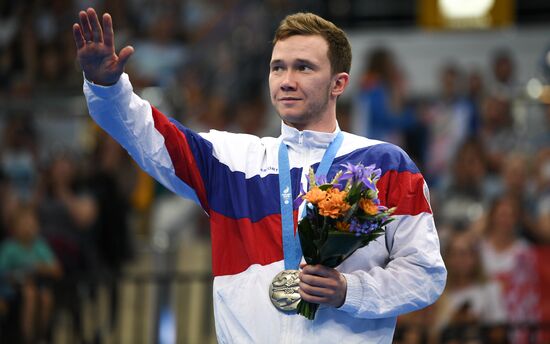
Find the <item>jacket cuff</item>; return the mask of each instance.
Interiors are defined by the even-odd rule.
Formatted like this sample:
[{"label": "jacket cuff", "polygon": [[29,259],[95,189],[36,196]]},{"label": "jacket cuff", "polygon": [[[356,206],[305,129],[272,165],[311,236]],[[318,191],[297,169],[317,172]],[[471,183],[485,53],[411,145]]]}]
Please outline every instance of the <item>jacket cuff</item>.
[{"label": "jacket cuff", "polygon": [[99,98],[105,99],[114,98],[118,96],[122,92],[126,85],[130,85],[128,75],[125,73],[123,73],[115,84],[108,86],[104,86],[96,84],[89,80],[84,77],[84,89],[88,88],[89,91]]},{"label": "jacket cuff", "polygon": [[354,274],[342,273],[346,279],[347,283],[347,287],[346,298],[344,303],[339,309],[348,313],[356,313],[360,309],[362,298],[362,286],[360,278]]}]

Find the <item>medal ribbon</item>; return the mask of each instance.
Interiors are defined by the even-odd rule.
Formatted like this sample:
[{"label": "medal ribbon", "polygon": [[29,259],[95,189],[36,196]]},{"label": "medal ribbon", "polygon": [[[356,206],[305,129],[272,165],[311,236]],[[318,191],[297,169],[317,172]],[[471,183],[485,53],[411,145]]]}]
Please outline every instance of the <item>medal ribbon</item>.
[{"label": "medal ribbon", "polygon": [[[287,270],[291,269],[295,270],[299,268],[299,264],[302,256],[302,252],[299,239],[299,235],[294,230],[292,189],[291,185],[290,168],[288,153],[288,149],[285,143],[281,141],[278,154],[279,176],[280,205],[281,209],[282,238],[285,268]],[[343,133],[340,131],[327,148],[319,165],[315,174],[316,177],[324,175],[326,176],[339,149],[343,141]]]}]

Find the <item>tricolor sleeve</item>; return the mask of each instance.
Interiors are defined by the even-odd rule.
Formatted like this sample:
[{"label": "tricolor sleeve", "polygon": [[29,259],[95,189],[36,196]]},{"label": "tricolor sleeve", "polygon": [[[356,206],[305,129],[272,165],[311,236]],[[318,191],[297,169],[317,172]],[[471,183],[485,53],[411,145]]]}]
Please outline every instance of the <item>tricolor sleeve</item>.
[{"label": "tricolor sleeve", "polygon": [[446,279],[446,270],[440,252],[439,242],[429,202],[428,188],[421,174],[405,152],[392,145],[386,144],[378,147],[374,154],[378,157],[377,166],[382,166],[383,174],[377,185],[381,202],[388,207],[397,207],[394,214],[395,220],[386,227],[386,242],[389,258],[386,266],[377,266],[367,271],[359,270],[344,274],[348,287],[345,303],[340,309],[357,317],[366,318],[382,318],[394,316],[420,309],[434,302],[443,291]]},{"label": "tricolor sleeve", "polygon": [[212,146],[206,139],[179,124],[175,121],[170,120],[147,102],[135,94],[127,74],[123,74],[117,83],[108,87],[96,85],[86,80],[84,82],[84,90],[90,114],[94,121],[124,147],[141,168],[170,190],[183,197],[191,199],[202,206],[205,211],[209,213],[209,207],[207,194],[208,166],[212,158]]}]

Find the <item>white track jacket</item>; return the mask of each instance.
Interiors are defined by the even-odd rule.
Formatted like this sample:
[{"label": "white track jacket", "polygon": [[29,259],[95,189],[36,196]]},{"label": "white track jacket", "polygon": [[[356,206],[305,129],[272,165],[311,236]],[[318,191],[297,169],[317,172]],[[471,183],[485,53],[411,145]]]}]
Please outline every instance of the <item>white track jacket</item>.
[{"label": "white track jacket", "polygon": [[397,208],[394,221],[388,225],[385,235],[358,250],[337,268],[346,278],[348,287],[345,303],[339,309],[321,306],[312,322],[299,315],[281,313],[271,304],[268,289],[273,277],[284,268],[278,183],[278,148],[281,141],[288,145],[293,199],[298,196],[301,184],[305,189],[306,175],[310,166],[316,169],[327,147],[339,130],[332,133],[300,131],[283,124],[281,136],[277,138],[237,134],[212,130],[207,133],[196,133],[165,116],[134,93],[127,75],[123,74],[115,86],[103,87],[84,81],[84,90],[90,113],[94,120],[123,146],[142,168],[166,187],[180,196],[194,199],[210,217],[214,282],[213,293],[216,330],[219,343],[391,343],[398,315],[420,309],[434,302],[440,295],[445,285],[446,275],[425,181],[411,159],[397,146],[344,132],[344,140],[328,174],[329,181],[344,163],[376,164],[383,172],[378,184],[379,197],[383,205]]}]

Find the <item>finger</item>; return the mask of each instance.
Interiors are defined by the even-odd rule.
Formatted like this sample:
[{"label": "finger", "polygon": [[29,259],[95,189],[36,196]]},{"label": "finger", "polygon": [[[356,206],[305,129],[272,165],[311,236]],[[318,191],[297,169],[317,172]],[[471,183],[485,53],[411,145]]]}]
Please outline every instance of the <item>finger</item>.
[{"label": "finger", "polygon": [[119,62],[123,68],[127,62],[130,57],[134,52],[134,48],[131,46],[127,46],[121,50],[119,54]]},{"label": "finger", "polygon": [[332,271],[333,269],[326,267],[322,265],[308,265],[303,268],[302,272],[308,274],[320,276],[325,277],[329,277],[332,275]]},{"label": "finger", "polygon": [[99,22],[97,14],[93,8],[88,8],[87,11],[88,16],[92,31],[93,37],[94,42],[103,42],[103,34],[101,26]]},{"label": "finger", "polygon": [[303,282],[299,282],[299,290],[300,290],[307,294],[312,296],[325,297],[329,297],[333,292],[332,290],[324,288],[313,286]]},{"label": "finger", "polygon": [[104,40],[104,44],[111,48],[114,52],[114,34],[112,20],[111,16],[107,13],[105,13],[102,18],[103,24]]},{"label": "finger", "polygon": [[328,288],[333,286],[333,284],[330,279],[323,277],[316,276],[317,275],[315,275],[304,274],[300,275],[300,281],[301,281],[308,284],[309,285],[322,288]]},{"label": "finger", "polygon": [[308,294],[301,290],[299,290],[299,293],[302,299],[308,302],[320,304],[328,303],[328,299],[326,297],[322,297]]},{"label": "finger", "polygon": [[80,11],[79,14],[80,25],[83,36],[86,42],[87,41],[92,41],[92,32],[87,13],[84,11]]},{"label": "finger", "polygon": [[85,41],[79,24],[75,23],[73,26],[73,36],[78,50],[84,47],[85,45]]}]

